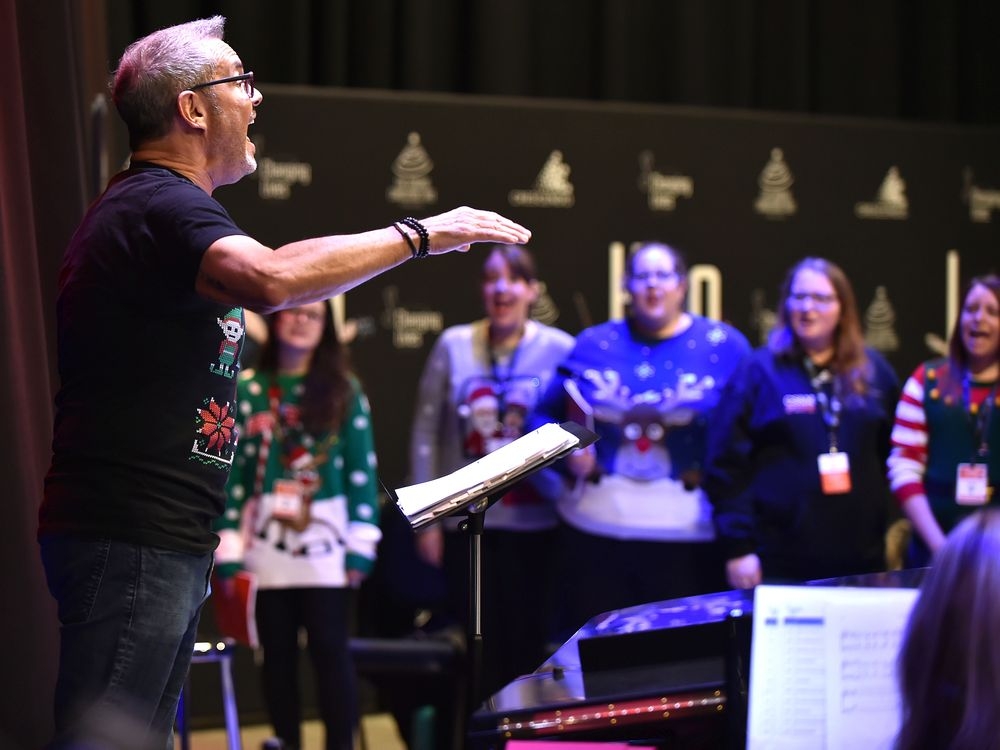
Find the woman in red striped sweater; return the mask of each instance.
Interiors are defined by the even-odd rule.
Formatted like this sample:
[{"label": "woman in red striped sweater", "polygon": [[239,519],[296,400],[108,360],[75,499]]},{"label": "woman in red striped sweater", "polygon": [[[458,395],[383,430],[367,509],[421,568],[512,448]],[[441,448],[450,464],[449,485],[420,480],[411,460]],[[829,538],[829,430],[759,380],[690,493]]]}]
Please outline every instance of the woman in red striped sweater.
[{"label": "woman in red striped sweater", "polygon": [[928,564],[933,553],[942,546],[946,534],[963,518],[984,505],[1000,505],[1000,498],[994,490],[1000,477],[1000,397],[997,385],[1000,378],[1000,277],[992,274],[972,279],[965,291],[961,313],[950,336],[949,357],[922,363],[906,382],[896,412],[888,470],[891,487],[915,530],[906,564],[911,567]]}]

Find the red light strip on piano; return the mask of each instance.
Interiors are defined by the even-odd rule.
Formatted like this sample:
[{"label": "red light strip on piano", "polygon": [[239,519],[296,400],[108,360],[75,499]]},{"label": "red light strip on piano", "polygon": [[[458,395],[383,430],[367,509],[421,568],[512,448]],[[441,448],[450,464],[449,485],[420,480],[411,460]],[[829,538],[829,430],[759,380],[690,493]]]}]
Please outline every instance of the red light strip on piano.
[{"label": "red light strip on piano", "polygon": [[588,705],[537,713],[523,720],[509,717],[502,718],[497,729],[509,738],[599,729],[629,724],[650,723],[719,713],[724,710],[726,699],[720,690],[704,693],[655,697]]}]

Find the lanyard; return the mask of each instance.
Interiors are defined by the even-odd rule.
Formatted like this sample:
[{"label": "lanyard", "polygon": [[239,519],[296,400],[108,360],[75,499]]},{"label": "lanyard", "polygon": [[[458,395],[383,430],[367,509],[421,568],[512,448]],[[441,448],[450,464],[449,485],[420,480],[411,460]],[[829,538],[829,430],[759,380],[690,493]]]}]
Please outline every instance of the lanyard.
[{"label": "lanyard", "polygon": [[829,369],[817,370],[816,366],[810,359],[805,358],[804,365],[810,378],[810,384],[813,389],[822,419],[827,429],[830,453],[836,453],[838,449],[837,431],[839,427],[842,404],[839,394],[840,386],[839,381]]},{"label": "lanyard", "polygon": [[493,380],[497,385],[497,395],[500,406],[500,413],[503,414],[506,409],[508,395],[507,391],[509,381],[514,377],[517,359],[524,339],[523,335],[510,354],[507,364],[505,376],[501,376],[500,364],[493,348],[489,347],[489,352],[490,364]]},{"label": "lanyard", "polygon": [[992,418],[997,390],[996,382],[989,392],[976,409],[971,398],[971,382],[967,373],[963,379],[963,400],[973,428],[973,442],[977,447],[977,458],[984,462],[988,459],[989,453],[988,439],[990,422]]},{"label": "lanyard", "polygon": [[510,353],[505,376],[501,377],[500,370],[500,364],[493,348],[489,346],[489,350],[490,365],[494,382],[500,384],[510,380],[514,376],[517,358],[520,351],[523,340],[523,335],[522,338]]}]

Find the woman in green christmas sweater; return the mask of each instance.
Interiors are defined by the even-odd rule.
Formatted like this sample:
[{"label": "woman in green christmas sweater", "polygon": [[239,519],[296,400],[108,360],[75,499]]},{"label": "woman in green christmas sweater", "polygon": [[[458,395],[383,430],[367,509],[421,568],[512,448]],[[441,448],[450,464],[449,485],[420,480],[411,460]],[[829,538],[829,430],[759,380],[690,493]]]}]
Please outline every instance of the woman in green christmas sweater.
[{"label": "woman in green christmas sweater", "polygon": [[229,483],[227,509],[217,528],[222,541],[216,555],[218,574],[224,578],[242,567],[255,573],[257,581],[256,622],[263,658],[261,670],[265,700],[275,732],[286,748],[301,747],[298,677],[298,632],[304,627],[316,679],[318,707],[325,725],[327,750],[354,747],[358,716],[354,670],[348,649],[349,624],[354,591],[372,568],[380,535],[375,453],[368,401],[346,365],[346,354],[337,338],[329,304],[320,302],[276,313],[270,323],[270,336],[261,353],[260,367],[241,378],[238,385],[239,443]]}]

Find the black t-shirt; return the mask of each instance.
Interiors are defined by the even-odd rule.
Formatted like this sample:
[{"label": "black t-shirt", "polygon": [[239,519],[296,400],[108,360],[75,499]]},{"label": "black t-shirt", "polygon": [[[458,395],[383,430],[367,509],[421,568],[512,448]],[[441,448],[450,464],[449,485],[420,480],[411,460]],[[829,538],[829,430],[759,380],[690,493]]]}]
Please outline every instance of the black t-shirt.
[{"label": "black t-shirt", "polygon": [[183,176],[153,164],[138,163],[115,177],[101,198],[90,208],[68,247],[60,272],[57,311],[60,387],[57,397],[52,462],[46,481],[38,534],[67,532],[114,538],[188,552],[204,552],[218,545],[210,523],[223,511],[225,486],[237,437],[233,429],[236,378],[245,329],[242,308],[212,302],[195,293],[195,279],[204,252],[216,239],[243,234],[219,203]]}]

